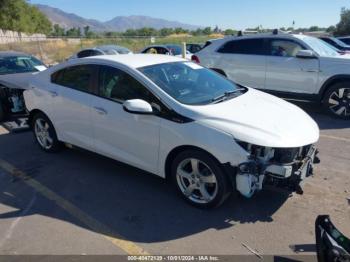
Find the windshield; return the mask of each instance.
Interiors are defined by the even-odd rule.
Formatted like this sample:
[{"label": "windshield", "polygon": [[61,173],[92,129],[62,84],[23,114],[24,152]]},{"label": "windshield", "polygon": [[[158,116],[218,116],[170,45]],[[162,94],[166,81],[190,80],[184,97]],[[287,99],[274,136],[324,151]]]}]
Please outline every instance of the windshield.
[{"label": "windshield", "polygon": [[31,72],[35,72],[40,70],[36,68],[43,65],[44,67],[44,64],[36,58],[27,56],[18,56],[14,57],[0,57],[0,75],[9,74],[20,73]]},{"label": "windshield", "polygon": [[182,48],[180,46],[174,45],[167,45],[167,48],[171,51],[172,55],[176,56],[177,55],[181,55],[182,53]]},{"label": "windshield", "polygon": [[[240,94],[239,89],[235,84],[217,73],[211,70],[202,67],[192,62],[177,62],[173,63],[168,63],[149,66],[137,69],[140,71],[150,79],[163,90],[168,94],[181,103],[191,105],[203,105],[212,103],[219,98],[237,91],[238,96]],[[232,98],[235,96],[229,96]]]},{"label": "windshield", "polygon": [[350,47],[348,45],[338,39],[334,37],[330,38],[337,44],[342,47]]},{"label": "windshield", "polygon": [[314,37],[305,37],[304,36],[303,41],[307,44],[320,56],[328,57],[332,57],[339,56],[339,54],[336,50],[332,48],[322,40],[319,39]]}]

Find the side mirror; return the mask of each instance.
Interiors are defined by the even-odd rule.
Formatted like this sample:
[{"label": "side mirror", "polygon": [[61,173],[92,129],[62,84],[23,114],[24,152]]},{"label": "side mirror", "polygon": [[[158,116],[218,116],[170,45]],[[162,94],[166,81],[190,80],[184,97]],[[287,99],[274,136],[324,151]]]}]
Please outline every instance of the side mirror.
[{"label": "side mirror", "polygon": [[147,102],[143,100],[139,99],[131,99],[133,100],[128,100],[123,103],[123,107],[125,111],[134,114],[153,114],[153,110],[151,105]]},{"label": "side mirror", "polygon": [[316,54],[313,51],[309,50],[299,50],[296,55],[297,59],[298,58],[310,59],[317,58]]}]

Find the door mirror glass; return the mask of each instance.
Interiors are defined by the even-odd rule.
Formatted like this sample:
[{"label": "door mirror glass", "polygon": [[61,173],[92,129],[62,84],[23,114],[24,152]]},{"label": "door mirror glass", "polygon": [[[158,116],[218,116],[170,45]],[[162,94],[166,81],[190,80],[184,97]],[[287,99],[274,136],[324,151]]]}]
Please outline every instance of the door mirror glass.
[{"label": "door mirror glass", "polygon": [[130,113],[137,114],[153,114],[153,110],[151,105],[147,102],[143,100],[139,99],[131,99],[133,100],[128,100],[123,103],[123,107],[125,111]]},{"label": "door mirror glass", "polygon": [[309,50],[299,50],[296,55],[296,57],[301,58],[307,58],[305,59],[310,58],[308,59],[313,58],[317,58],[316,54],[313,51]]}]

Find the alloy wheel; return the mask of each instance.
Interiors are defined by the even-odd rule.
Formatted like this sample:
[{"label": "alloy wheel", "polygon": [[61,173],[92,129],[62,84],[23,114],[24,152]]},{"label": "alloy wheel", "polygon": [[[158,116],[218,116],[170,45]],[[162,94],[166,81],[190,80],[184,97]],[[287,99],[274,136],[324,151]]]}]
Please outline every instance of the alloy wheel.
[{"label": "alloy wheel", "polygon": [[51,148],[53,145],[54,140],[53,139],[50,134],[50,130],[49,132],[50,127],[46,120],[42,119],[43,118],[39,118],[35,120],[34,128],[35,136],[40,146],[47,150]]},{"label": "alloy wheel", "polygon": [[180,163],[177,168],[176,175],[176,179],[179,187],[183,194],[190,200],[196,203],[202,204],[206,204],[214,200],[218,192],[218,187],[217,180],[215,175],[209,167],[204,162],[197,159],[191,158],[187,158]]},{"label": "alloy wheel", "polygon": [[330,95],[328,100],[329,108],[336,115],[345,117],[350,116],[350,88],[340,88],[336,90]]}]

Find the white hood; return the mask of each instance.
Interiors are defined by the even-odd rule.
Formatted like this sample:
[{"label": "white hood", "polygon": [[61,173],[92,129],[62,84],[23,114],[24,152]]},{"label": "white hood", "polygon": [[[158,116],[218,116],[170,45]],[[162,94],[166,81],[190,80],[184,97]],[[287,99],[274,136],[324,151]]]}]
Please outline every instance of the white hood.
[{"label": "white hood", "polygon": [[210,126],[231,134],[236,139],[253,144],[262,146],[280,148],[299,147],[316,143],[319,138],[319,128],[315,122],[311,117],[298,107],[281,99],[273,96],[250,88],[247,93],[236,98],[221,103],[204,106],[191,106],[191,110],[194,115],[195,119],[205,125]]},{"label": "white hood", "polygon": [[18,89],[24,89],[24,90],[29,88],[29,84],[34,75],[35,75],[39,72],[30,72],[28,73],[22,73],[14,74],[0,75],[0,85],[2,85],[9,88]]}]

